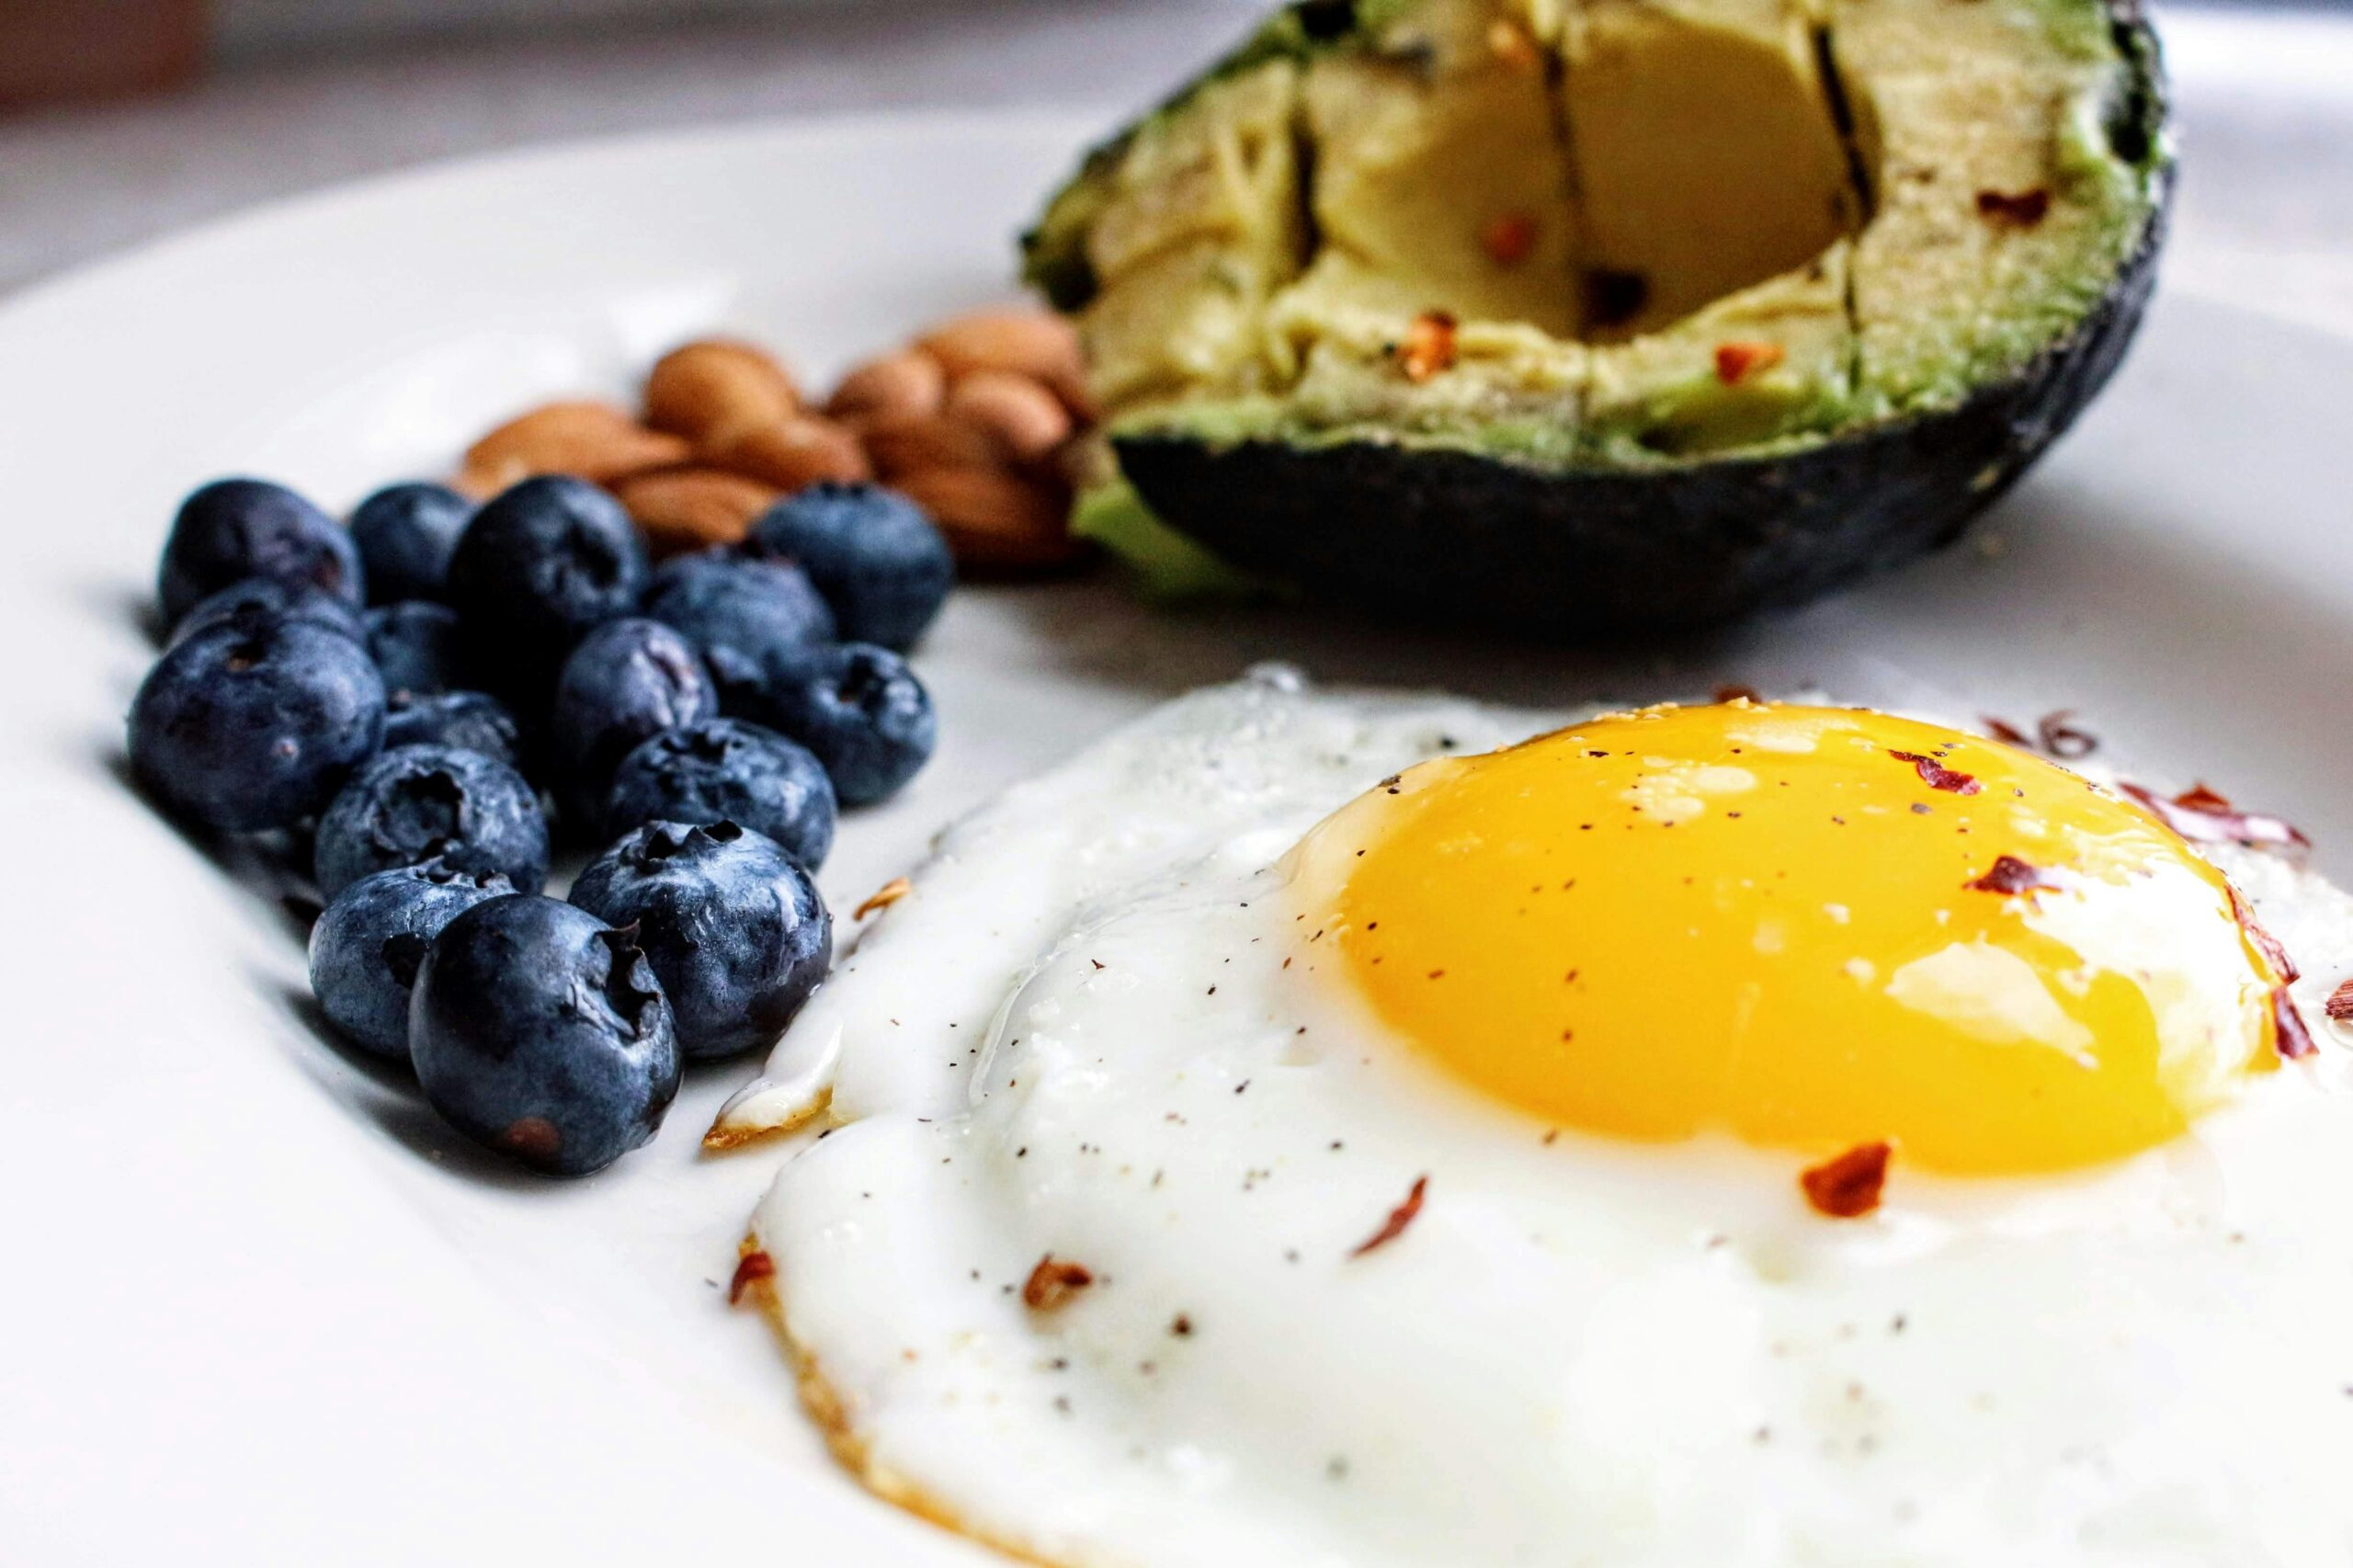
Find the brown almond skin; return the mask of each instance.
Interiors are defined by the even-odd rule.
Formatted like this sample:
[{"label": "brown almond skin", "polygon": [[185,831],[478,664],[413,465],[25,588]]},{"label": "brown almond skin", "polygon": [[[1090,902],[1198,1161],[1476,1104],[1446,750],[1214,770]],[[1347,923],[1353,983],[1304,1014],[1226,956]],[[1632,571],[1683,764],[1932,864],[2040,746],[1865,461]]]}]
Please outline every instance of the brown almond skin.
[{"label": "brown almond skin", "polygon": [[1091,428],[1100,423],[1101,414],[1086,386],[1084,369],[1077,372],[1048,378],[1043,383],[1060,399],[1075,425],[1082,429]]},{"label": "brown almond skin", "polygon": [[929,515],[948,540],[960,569],[1005,575],[1051,571],[1068,565],[1083,553],[1084,544],[1067,530],[1069,494],[1061,485],[1001,469],[944,468],[908,473],[896,485]]},{"label": "brown almond skin", "polygon": [[446,480],[449,486],[469,499],[480,503],[493,498],[510,483],[501,477],[501,470],[466,466]]},{"label": "brown almond skin", "polygon": [[616,486],[616,494],[639,527],[656,559],[712,545],[738,543],[755,522],[783,493],[774,486],[716,468],[681,468],[638,475]]},{"label": "brown almond skin", "polygon": [[544,404],[500,426],[476,441],[464,454],[463,475],[470,489],[491,494],[528,477],[541,474],[567,474],[608,484],[639,472],[683,462],[690,454],[689,445],[677,436],[645,429],[620,406],[595,401],[571,401]]},{"label": "brown almond skin", "polygon": [[863,434],[865,450],[878,477],[889,483],[908,473],[944,469],[1004,467],[1008,458],[999,439],[975,424],[938,414],[869,427]]},{"label": "brown almond skin", "polygon": [[855,426],[868,426],[900,423],[939,413],[949,385],[946,369],[935,357],[919,349],[907,349],[867,362],[849,372],[837,386],[824,410],[828,416]]},{"label": "brown almond skin", "polygon": [[949,417],[988,432],[1017,462],[1030,462],[1043,458],[1073,436],[1074,423],[1060,398],[1036,380],[1010,371],[979,370],[960,379],[949,388],[945,407]]},{"label": "brown almond skin", "polygon": [[1009,309],[972,312],[945,322],[919,338],[917,346],[939,360],[951,382],[966,375],[983,370],[1012,371],[1055,387],[1083,382],[1084,361],[1074,326],[1062,317],[1040,310]]},{"label": "brown almond skin", "polygon": [[644,386],[645,422],[654,428],[684,436],[708,445],[739,431],[779,424],[800,411],[798,388],[779,362],[758,347],[735,340],[708,339],[689,343],[671,351],[655,364]]},{"label": "brown almond skin", "polygon": [[801,415],[769,426],[733,433],[701,449],[703,462],[791,493],[821,481],[853,482],[871,479],[873,471],[857,437],[844,426],[813,416]]}]

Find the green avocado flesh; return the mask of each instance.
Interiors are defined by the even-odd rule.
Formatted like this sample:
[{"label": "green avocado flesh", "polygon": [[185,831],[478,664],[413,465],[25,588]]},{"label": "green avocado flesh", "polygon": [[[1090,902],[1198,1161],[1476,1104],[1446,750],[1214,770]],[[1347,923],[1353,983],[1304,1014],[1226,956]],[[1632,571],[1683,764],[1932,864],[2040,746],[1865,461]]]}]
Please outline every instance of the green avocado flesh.
[{"label": "green avocado flesh", "polygon": [[1244,47],[1086,162],[1026,239],[1029,275],[1079,322],[1112,437],[1314,447],[1363,442],[1471,453],[1547,473],[1625,473],[1802,452],[1867,428],[1956,407],[2068,336],[2116,288],[2161,205],[2167,154],[2147,103],[2151,74],[2100,0],[1319,0],[1279,12]]}]

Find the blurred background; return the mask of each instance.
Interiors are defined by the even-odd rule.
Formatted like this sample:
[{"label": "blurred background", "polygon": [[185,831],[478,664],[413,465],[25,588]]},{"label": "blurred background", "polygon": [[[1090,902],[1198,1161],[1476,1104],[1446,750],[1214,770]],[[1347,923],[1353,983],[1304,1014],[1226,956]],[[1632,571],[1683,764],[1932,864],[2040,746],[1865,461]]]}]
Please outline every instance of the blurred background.
[{"label": "blurred background", "polygon": [[[0,0],[0,294],[106,252],[248,204],[424,161],[579,136],[793,116],[916,109],[1062,108],[1113,119],[1177,81],[1265,8],[1256,0]],[[2353,335],[2353,2],[2155,6],[2175,79],[2187,172],[2166,267],[2169,280]]]}]

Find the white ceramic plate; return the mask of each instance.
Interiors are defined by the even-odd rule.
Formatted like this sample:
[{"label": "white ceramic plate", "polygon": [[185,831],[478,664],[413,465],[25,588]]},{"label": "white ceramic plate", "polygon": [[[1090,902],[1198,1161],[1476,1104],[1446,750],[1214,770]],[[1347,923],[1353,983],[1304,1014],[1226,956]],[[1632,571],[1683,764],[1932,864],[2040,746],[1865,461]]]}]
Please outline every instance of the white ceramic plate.
[{"label": "white ceramic plate", "polygon": [[[399,1085],[347,1059],[311,1027],[299,937],[258,882],[241,883],[144,809],[119,783],[120,715],[151,653],[138,619],[176,496],[221,472],[271,473],[342,505],[390,477],[444,469],[467,435],[541,395],[621,387],[662,347],[720,324],[785,344],[813,381],[946,311],[1006,295],[1011,235],[1092,128],[1064,121],[968,118],[755,129],[559,149],[372,184],[208,230],[22,297],[0,312],[0,494],[9,564],[0,572],[0,957],[7,1044],[0,1096],[0,1556],[10,1562],[963,1562],[979,1555],[866,1499],[826,1465],[761,1324],[722,1302],[745,1216],[786,1149],[700,1159],[696,1138],[743,1071],[697,1074],[656,1143],[596,1180],[559,1187],[509,1175],[445,1136]],[[945,714],[941,755],[901,801],[847,821],[824,883],[840,910],[905,865],[941,820],[1167,694],[1280,656],[1336,681],[1445,685],[1528,702],[1684,695],[1725,679],[2022,719],[2069,707],[2126,758],[2163,777],[2200,778],[2305,824],[2339,873],[2353,869],[2353,727],[2342,722],[2353,655],[2353,460],[2342,413],[2353,347],[2188,297],[2165,297],[2120,382],[1976,540],[1906,574],[1803,613],[1672,651],[1604,656],[1464,644],[1295,614],[1153,617],[1102,583],[962,591],[918,661]]]}]

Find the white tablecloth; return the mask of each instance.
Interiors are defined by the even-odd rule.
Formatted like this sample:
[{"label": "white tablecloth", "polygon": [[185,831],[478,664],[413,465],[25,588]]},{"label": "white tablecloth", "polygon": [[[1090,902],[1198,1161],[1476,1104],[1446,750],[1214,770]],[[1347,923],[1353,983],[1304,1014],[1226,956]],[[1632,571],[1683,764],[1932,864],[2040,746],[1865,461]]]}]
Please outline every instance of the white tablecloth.
[{"label": "white tablecloth", "polygon": [[[1165,89],[1249,23],[1254,0],[1031,0],[1026,4],[953,7],[870,2],[799,17],[582,37],[512,38],[339,59],[248,62],[171,99],[0,120],[0,292],[110,250],[261,200],[435,158],[599,132],[874,108],[1063,105],[1099,113],[1106,124]],[[2159,8],[2175,80],[2186,172],[2165,275],[2170,287],[2219,295],[2353,335],[2353,15],[2182,6]]]}]

